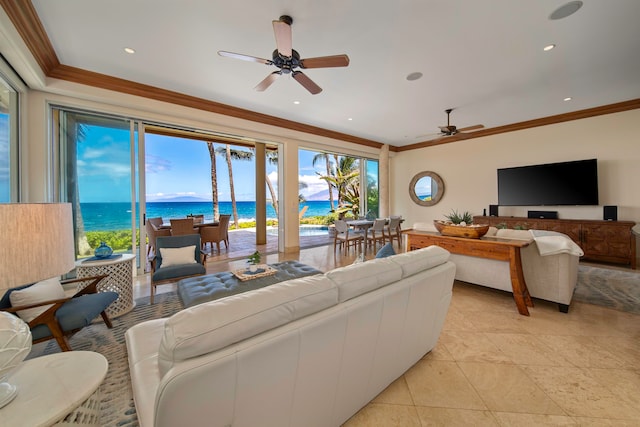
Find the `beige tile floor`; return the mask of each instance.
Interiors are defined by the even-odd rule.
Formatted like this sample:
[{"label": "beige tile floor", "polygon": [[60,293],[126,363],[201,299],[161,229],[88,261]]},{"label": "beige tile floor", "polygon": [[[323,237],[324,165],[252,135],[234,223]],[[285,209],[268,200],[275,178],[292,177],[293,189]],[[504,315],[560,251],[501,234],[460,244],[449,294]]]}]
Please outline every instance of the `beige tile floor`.
[{"label": "beige tile floor", "polygon": [[[574,301],[568,314],[559,313],[556,305],[535,299],[529,317],[518,315],[511,294],[456,281],[454,285],[453,298],[442,334],[435,348],[344,424],[348,427],[373,426],[569,426],[640,426],[640,316]],[[354,255],[334,254],[332,246],[322,246],[288,254],[273,254],[266,257],[267,263],[296,258],[323,271],[353,262]],[[213,258],[207,264],[208,272],[223,271],[244,267],[245,260]],[[147,275],[136,279],[135,297],[148,295],[148,279]],[[158,287],[159,292],[172,291],[175,285]]]}]

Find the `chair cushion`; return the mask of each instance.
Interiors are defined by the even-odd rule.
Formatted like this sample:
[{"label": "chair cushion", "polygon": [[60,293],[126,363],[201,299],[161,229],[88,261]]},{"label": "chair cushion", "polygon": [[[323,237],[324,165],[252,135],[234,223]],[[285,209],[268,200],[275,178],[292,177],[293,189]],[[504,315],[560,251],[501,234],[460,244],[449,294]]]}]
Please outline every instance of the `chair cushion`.
[{"label": "chair cushion", "polygon": [[384,258],[396,254],[392,244],[391,243],[387,243],[378,251],[375,257],[376,258]]},{"label": "chair cushion", "polygon": [[202,274],[206,274],[206,268],[202,264],[194,263],[190,264],[175,265],[167,267],[160,268],[155,272],[153,274],[152,278],[154,282],[177,278]]},{"label": "chair cushion", "polygon": [[[114,301],[118,298],[118,293],[109,291],[83,295],[79,297],[73,298],[65,303],[56,312],[56,317],[63,332],[72,331],[87,326],[103,311]],[[38,325],[31,329],[33,339],[35,340],[52,336],[49,328],[45,325]]]},{"label": "chair cushion", "polygon": [[197,263],[195,259],[195,245],[176,248],[169,248],[165,247],[159,248],[162,256],[162,263],[160,267],[161,268],[186,264],[193,264]]},{"label": "chair cushion", "polygon": [[[62,299],[66,297],[64,290],[57,276],[53,278],[38,282],[32,285],[19,290],[13,290],[10,295],[11,305],[15,307],[29,305],[52,300]],[[28,323],[47,310],[51,305],[37,307],[18,311],[17,314],[21,319]]]}]

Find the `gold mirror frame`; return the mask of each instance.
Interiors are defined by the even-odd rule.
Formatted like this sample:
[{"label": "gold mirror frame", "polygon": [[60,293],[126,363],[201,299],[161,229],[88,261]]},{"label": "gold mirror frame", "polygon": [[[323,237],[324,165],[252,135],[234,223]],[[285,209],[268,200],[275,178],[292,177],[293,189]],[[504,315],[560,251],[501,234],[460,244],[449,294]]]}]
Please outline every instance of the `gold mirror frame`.
[{"label": "gold mirror frame", "polygon": [[[444,194],[445,187],[442,178],[437,173],[430,171],[425,171],[417,174],[413,177],[409,185],[409,193],[412,200],[417,204],[423,206],[433,206],[439,202]],[[416,192],[416,187],[421,179],[426,178],[431,179],[431,185],[430,185],[432,192],[430,199],[421,199]]]}]

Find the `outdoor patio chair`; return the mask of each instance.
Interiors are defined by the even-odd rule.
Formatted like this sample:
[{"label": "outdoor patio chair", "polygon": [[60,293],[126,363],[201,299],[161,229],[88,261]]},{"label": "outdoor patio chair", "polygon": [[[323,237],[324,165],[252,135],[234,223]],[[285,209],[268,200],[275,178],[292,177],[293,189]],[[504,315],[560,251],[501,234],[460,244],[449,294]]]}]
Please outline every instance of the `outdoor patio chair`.
[{"label": "outdoor patio chair", "polygon": [[[10,312],[23,319],[29,326],[34,344],[52,339],[56,340],[61,350],[66,351],[72,350],[66,339],[91,323],[99,314],[108,328],[112,328],[112,323],[105,311],[118,297],[118,293],[109,291],[105,292],[97,292],[97,284],[109,275],[96,276],[62,281],[50,280],[22,286],[9,289],[0,300],[0,311]],[[71,297],[64,297],[63,284],[90,282],[87,286],[77,292]],[[20,290],[20,300],[24,305],[13,306],[11,294]],[[61,297],[52,299],[51,294],[57,294]],[[52,290],[51,286],[56,286],[56,290]],[[14,301],[18,298],[15,293]]]},{"label": "outdoor patio chair", "polygon": [[205,261],[206,263],[206,254],[201,251],[201,239],[199,233],[179,236],[163,236],[157,238],[157,250],[155,255],[151,261],[151,278],[150,303],[153,305],[156,286],[163,284],[173,283],[184,278],[202,275],[206,274]]},{"label": "outdoor patio chair", "polygon": [[193,234],[197,234],[198,230],[194,226],[194,218],[186,218],[184,219],[170,219],[171,227],[171,236],[177,236]]},{"label": "outdoor patio chair", "polygon": [[203,251],[205,248],[207,243],[210,243],[211,248],[213,251],[213,244],[216,243],[218,255],[220,252],[220,242],[224,242],[226,251],[228,251],[229,245],[228,229],[231,215],[227,214],[223,214],[219,216],[218,225],[199,227],[199,231],[201,238]]},{"label": "outdoor patio chair", "polygon": [[204,214],[198,214],[194,215],[190,214],[186,216],[188,217],[186,218],[193,218],[194,225],[195,224],[200,224],[204,222]]},{"label": "outdoor patio chair", "polygon": [[171,231],[168,229],[162,229],[158,228],[163,224],[163,219],[160,217],[156,217],[152,218],[147,218],[145,226],[148,239],[147,254],[147,258],[150,254],[152,247],[155,252],[156,241],[157,236],[166,236],[171,235]]}]

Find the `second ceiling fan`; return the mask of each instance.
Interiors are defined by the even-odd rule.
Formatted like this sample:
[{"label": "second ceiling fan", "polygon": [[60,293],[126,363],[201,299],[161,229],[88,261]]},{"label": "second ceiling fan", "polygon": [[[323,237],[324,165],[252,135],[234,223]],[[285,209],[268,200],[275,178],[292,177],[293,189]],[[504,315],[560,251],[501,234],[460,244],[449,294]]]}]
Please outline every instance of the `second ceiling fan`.
[{"label": "second ceiling fan", "polygon": [[454,109],[446,109],[445,112],[447,115],[447,126],[439,126],[441,131],[439,135],[442,137],[455,135],[474,130],[480,129],[484,127],[482,124],[473,125],[458,129],[456,126],[450,124],[450,114]]},{"label": "second ceiling fan", "polygon": [[272,59],[265,59],[247,55],[224,51],[218,51],[218,55],[242,60],[261,63],[267,65],[273,65],[279,69],[270,74],[254,88],[258,91],[265,91],[281,74],[291,74],[293,78],[312,94],[318,94],[323,90],[305,74],[296,68],[306,69],[313,68],[342,67],[348,66],[349,62],[349,58],[346,54],[311,58],[301,59],[299,54],[296,50],[292,49],[292,39],[291,26],[293,19],[287,15],[282,15],[279,20],[273,20],[273,26],[277,47],[272,54]]}]

